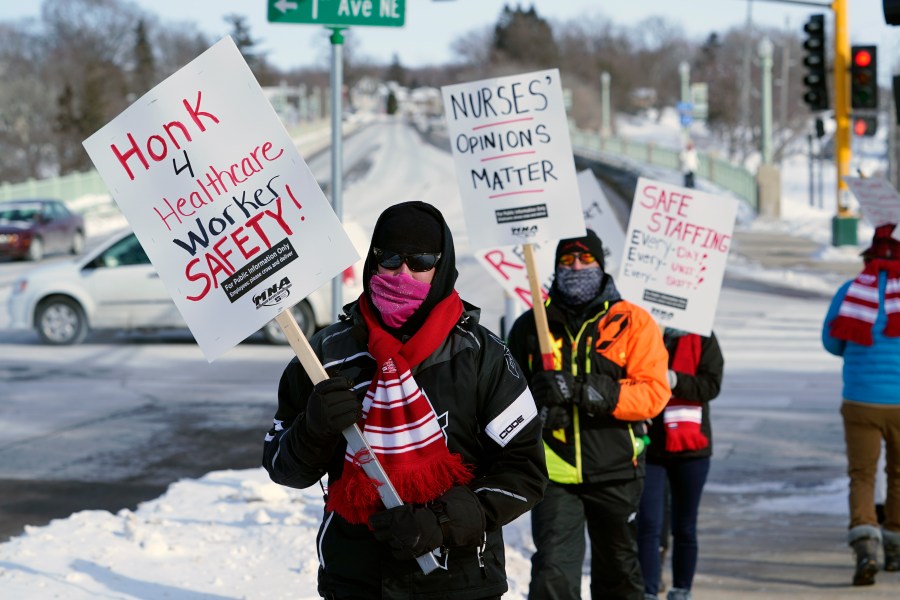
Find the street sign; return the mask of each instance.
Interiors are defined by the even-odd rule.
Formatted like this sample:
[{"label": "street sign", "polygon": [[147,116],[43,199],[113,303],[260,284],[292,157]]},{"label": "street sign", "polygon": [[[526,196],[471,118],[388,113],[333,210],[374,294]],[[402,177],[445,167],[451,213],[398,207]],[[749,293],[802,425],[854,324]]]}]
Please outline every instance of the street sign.
[{"label": "street sign", "polygon": [[297,23],[344,26],[377,26],[400,27],[404,25],[405,15],[405,0],[268,0],[268,22]]},{"label": "street sign", "polygon": [[683,127],[687,127],[691,125],[693,121],[693,114],[694,104],[687,102],[677,102],[676,108],[680,118],[680,125]]}]

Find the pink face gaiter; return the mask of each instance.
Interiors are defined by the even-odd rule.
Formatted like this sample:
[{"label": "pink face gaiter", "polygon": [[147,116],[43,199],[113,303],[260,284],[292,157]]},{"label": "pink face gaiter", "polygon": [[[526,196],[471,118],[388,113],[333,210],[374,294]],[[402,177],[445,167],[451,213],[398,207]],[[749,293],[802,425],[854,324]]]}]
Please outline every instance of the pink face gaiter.
[{"label": "pink face gaiter", "polygon": [[371,277],[370,284],[372,302],[378,310],[385,324],[390,327],[397,328],[404,324],[407,320],[423,302],[432,286],[428,283],[418,281],[404,274],[390,275],[375,274]]}]

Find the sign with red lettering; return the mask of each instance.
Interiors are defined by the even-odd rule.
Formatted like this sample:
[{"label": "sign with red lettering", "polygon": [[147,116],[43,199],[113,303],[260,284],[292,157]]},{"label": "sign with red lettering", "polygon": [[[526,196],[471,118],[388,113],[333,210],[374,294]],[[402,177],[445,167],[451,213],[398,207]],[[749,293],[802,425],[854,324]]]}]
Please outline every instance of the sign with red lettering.
[{"label": "sign with red lettering", "polygon": [[[844,180],[859,203],[861,212],[864,218],[874,227],[890,223],[900,224],[900,195],[890,182],[882,178],[864,178],[844,176]],[[900,227],[896,227],[891,237],[899,239],[898,231]]]},{"label": "sign with red lettering", "polygon": [[706,335],[711,333],[732,237],[737,208],[737,199],[704,193],[694,189],[640,178],[636,187],[620,270],[616,283],[622,297],[643,307],[662,325]]},{"label": "sign with red lettering", "polygon": [[[624,229],[613,211],[608,199],[591,171],[585,170],[577,174],[577,179],[585,225],[599,235],[604,247],[604,264],[607,271],[613,274],[620,263],[624,241]],[[519,245],[483,249],[475,252],[476,259],[504,289],[511,296],[522,302],[527,309],[532,307],[532,299],[526,269],[523,247]],[[555,270],[554,260],[557,241],[533,244],[538,273],[542,275],[541,283],[544,294],[548,292],[552,283]]]},{"label": "sign with red lettering", "polygon": [[207,359],[212,361],[359,259],[357,251],[231,38],[226,37],[140,98],[126,110],[84,142],[85,149],[163,281]]},{"label": "sign with red lettering", "polygon": [[470,240],[476,249],[553,240],[584,235],[573,156],[558,69],[442,87],[445,116]]}]

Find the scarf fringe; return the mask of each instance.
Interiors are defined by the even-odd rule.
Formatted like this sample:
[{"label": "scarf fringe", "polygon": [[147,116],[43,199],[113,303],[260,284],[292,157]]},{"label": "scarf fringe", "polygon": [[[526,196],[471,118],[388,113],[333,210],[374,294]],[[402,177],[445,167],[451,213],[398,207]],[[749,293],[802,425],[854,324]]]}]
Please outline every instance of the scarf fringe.
[{"label": "scarf fringe", "polygon": [[[835,338],[865,346],[872,346],[874,342],[871,328],[871,324],[862,324],[859,320],[840,315],[832,321],[830,328],[830,335]],[[885,330],[885,335],[892,336],[887,331],[892,327],[890,322]],[[900,335],[900,328],[898,328],[898,333],[893,335]]]},{"label": "scarf fringe", "polygon": [[[421,461],[412,461],[400,463],[383,464],[385,472],[398,494],[404,503],[423,505],[437,498],[455,485],[465,485],[473,479],[472,468],[464,463],[461,455],[448,453],[444,460],[431,462],[423,465]],[[378,490],[381,484],[369,478],[358,464],[347,462],[341,477],[330,486],[326,505],[326,509],[339,514],[351,524],[366,524],[370,516],[376,512],[384,509]]]}]

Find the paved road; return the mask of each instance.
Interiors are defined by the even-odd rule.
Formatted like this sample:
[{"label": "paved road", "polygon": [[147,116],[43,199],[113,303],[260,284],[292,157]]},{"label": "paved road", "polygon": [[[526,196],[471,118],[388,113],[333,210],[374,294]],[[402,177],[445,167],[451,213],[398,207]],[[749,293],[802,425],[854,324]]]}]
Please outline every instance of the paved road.
[{"label": "paved road", "polygon": [[[84,508],[118,509],[157,495],[173,478],[194,476],[220,468],[241,468],[258,464],[260,424],[267,428],[273,409],[274,386],[289,350],[247,342],[209,366],[192,342],[167,336],[134,336],[95,339],[81,347],[51,350],[36,344],[33,334],[0,333],[0,490],[0,522],[8,531]],[[727,278],[716,326],[727,359],[723,392],[713,408],[716,450],[700,523],[701,558],[693,596],[699,600],[775,598],[900,598],[900,574],[880,574],[877,587],[861,590],[849,587],[852,566],[847,545],[843,444],[837,408],[840,382],[839,362],[821,352],[817,332],[827,299],[815,294],[791,293],[743,279]],[[451,212],[456,200],[432,182],[452,179],[450,158],[418,146],[411,161],[396,146],[409,142],[402,129],[391,129],[382,149],[391,159],[385,162],[373,146],[373,173],[360,173],[360,187],[347,189],[348,204],[377,213],[382,204],[407,198],[380,181],[417,181],[415,195],[447,207],[448,219],[460,227],[461,215]],[[795,261],[808,261],[810,271],[839,280],[856,273],[857,266],[824,267],[809,258],[818,250],[814,243],[778,235],[737,232],[734,252],[776,270]],[[475,262],[460,261],[461,283],[476,297],[493,289]],[[493,324],[501,307],[477,300],[491,310]],[[43,488],[27,488],[28,480],[43,480]],[[469,241],[461,234],[458,244],[464,248]]]}]

